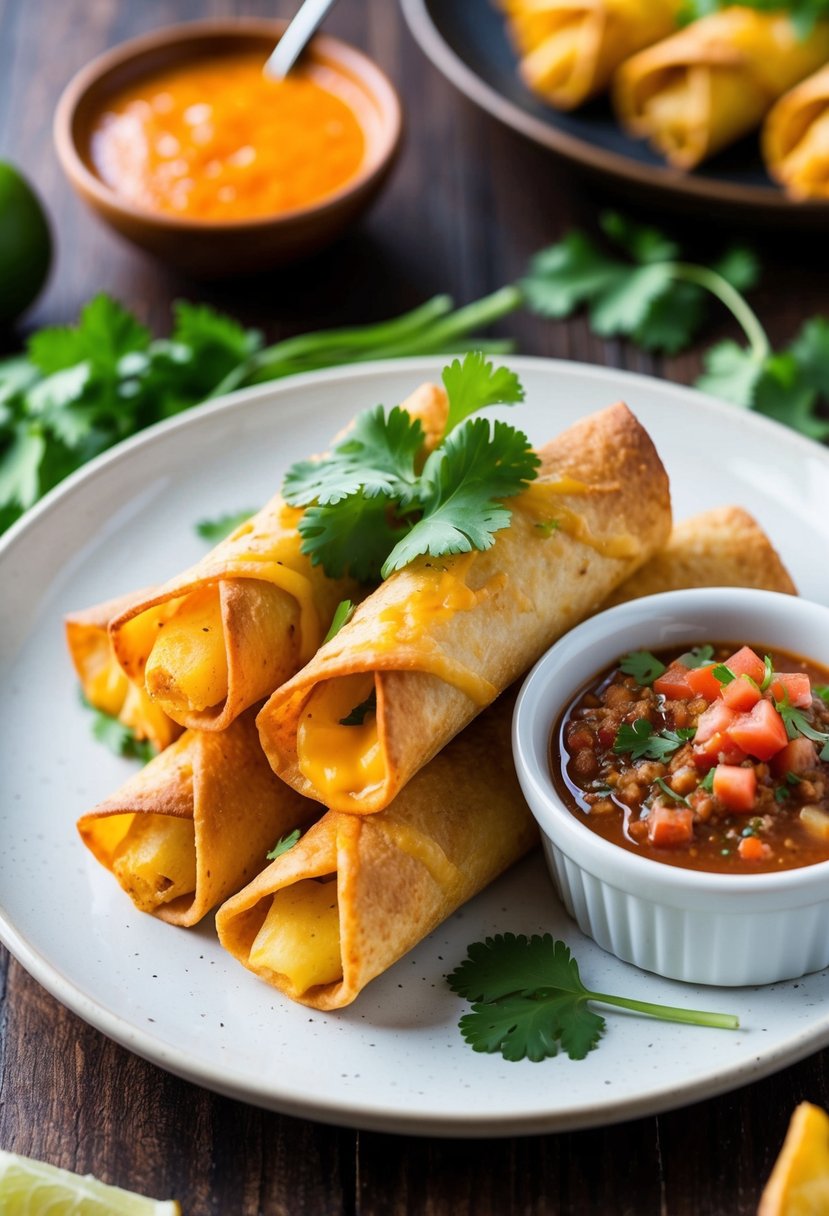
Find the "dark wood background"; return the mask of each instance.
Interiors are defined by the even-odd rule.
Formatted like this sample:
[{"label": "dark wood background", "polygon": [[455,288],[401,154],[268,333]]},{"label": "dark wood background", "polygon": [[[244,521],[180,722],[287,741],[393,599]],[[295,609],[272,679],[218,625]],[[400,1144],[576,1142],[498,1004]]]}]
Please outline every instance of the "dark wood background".
[{"label": "dark wood background", "polygon": [[[825,1051],[765,1081],[694,1107],[608,1129],[493,1142],[421,1140],[337,1129],[261,1111],[183,1083],[113,1044],[56,1003],[0,948],[0,1145],[149,1194],[181,1199],[185,1216],[662,1216],[750,1216],[797,1102],[806,1099],[829,1106],[828,1055]],[[52,216],[58,251],[50,285],[26,321],[29,326],[73,320],[84,301],[100,289],[118,296],[160,335],[168,329],[170,302],[178,296],[208,299],[275,337],[325,325],[368,321],[392,315],[442,290],[466,302],[518,277],[531,253],[615,200],[604,183],[579,180],[570,169],[475,110],[426,61],[409,36],[394,0],[340,0],[329,28],[372,53],[401,89],[408,115],[406,148],[390,186],[364,226],[323,257],[254,282],[213,286],[188,282],[122,244],[88,215],[67,188],[51,146],[51,116],[62,86],[91,56],[131,35],[178,20],[238,13],[290,16],[295,5],[284,0],[0,0],[0,156],[18,163],[37,184]],[[673,230],[692,254],[711,258],[732,237],[752,238],[765,266],[763,284],[752,297],[775,343],[786,343],[809,314],[829,311],[827,235],[766,228],[747,233],[743,217],[649,213]],[[661,363],[622,343],[595,339],[582,319],[553,324],[516,316],[501,328],[526,353],[557,356],[654,373],[687,383],[699,372],[699,351]],[[714,314],[706,342],[732,332]],[[13,349],[21,334],[1,340]]]}]

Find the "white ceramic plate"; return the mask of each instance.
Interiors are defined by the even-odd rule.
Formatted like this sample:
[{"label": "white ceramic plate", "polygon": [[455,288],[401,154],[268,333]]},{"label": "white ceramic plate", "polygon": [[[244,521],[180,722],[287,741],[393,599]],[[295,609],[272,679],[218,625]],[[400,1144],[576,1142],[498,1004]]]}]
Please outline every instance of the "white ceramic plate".
[{"label": "white ceramic plate", "polygon": [[[420,359],[325,373],[269,386],[181,417],[110,452],[46,500],[0,544],[0,936],[23,965],[56,997],[104,1033],[170,1071],[226,1094],[293,1114],[386,1131],[466,1136],[543,1132],[612,1122],[680,1105],[750,1082],[829,1043],[829,971],[764,989],[701,989],[659,979],[615,960],[579,934],[558,904],[539,857],[531,858],[468,905],[340,1014],[323,1015],[286,1002],[221,952],[210,921],[195,931],[177,930],[136,912],[115,882],[86,853],[75,834],[74,820],[134,770],[93,742],[63,645],[62,614],[168,576],[205,551],[192,526],[203,518],[257,505],[272,493],[289,461],[322,449],[354,412],[377,403],[395,404],[423,379],[437,377],[440,362]],[[817,446],[766,421],[656,380],[573,364],[516,358],[509,361],[525,382],[528,402],[510,413],[540,443],[580,416],[623,396],[650,430],[672,478],[677,517],[716,504],[739,503],[757,515],[785,558],[803,594],[829,604],[829,455]],[[442,979],[464,956],[467,944],[500,931],[550,932],[569,941],[589,987],[659,1002],[737,1012],[742,1026],[736,1033],[669,1025],[609,1011],[607,1036],[587,1060],[512,1064],[470,1051],[455,1027],[465,1008]]]}]

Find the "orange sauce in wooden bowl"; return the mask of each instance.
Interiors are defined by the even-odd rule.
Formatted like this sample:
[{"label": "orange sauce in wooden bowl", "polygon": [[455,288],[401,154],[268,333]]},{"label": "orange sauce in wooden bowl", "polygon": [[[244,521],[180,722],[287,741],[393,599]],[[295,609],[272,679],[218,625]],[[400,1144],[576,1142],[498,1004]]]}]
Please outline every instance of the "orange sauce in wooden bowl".
[{"label": "orange sauce in wooden bowl", "polygon": [[90,152],[96,173],[111,189],[141,208],[208,222],[236,221],[273,216],[311,206],[335,194],[358,174],[365,159],[366,139],[360,117],[360,92],[343,76],[319,64],[293,72],[285,81],[274,81],[263,74],[263,59],[260,53],[237,53],[191,62],[153,76],[114,97],[94,126]]}]

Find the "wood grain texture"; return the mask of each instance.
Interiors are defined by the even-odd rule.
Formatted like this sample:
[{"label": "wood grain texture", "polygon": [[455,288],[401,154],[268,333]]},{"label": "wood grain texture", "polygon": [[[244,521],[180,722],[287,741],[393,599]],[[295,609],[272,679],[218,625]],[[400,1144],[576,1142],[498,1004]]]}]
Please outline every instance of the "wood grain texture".
[{"label": "wood grain texture", "polygon": [[[421,1140],[336,1129],[266,1112],[202,1091],[133,1056],[66,1011],[0,949],[0,1145],[160,1197],[177,1196],[187,1216],[751,1216],[796,1102],[807,1099],[829,1107],[826,1052],[725,1097],[654,1118],[592,1131],[493,1142]],[[404,95],[408,119],[405,150],[389,188],[362,227],[323,257],[257,281],[214,286],[191,283],[138,254],[97,224],[68,190],[51,148],[51,115],[60,90],[78,67],[109,45],[159,25],[215,14],[291,15],[289,0],[0,0],[0,154],[20,164],[37,184],[51,213],[59,251],[49,287],[27,319],[28,327],[71,320],[94,291],[107,290],[123,300],[158,333],[167,332],[172,299],[203,297],[276,336],[333,324],[364,322],[391,315],[443,290],[466,302],[518,277],[532,252],[615,201],[602,183],[576,178],[566,166],[481,114],[433,70],[413,43],[392,0],[339,0],[329,27],[375,55]],[[764,283],[753,297],[774,342],[788,342],[807,315],[828,310],[827,243],[767,229],[751,234],[766,267]],[[662,363],[622,343],[597,339],[582,318],[555,324],[517,315],[500,327],[524,351],[661,374],[687,384],[699,373],[699,350]],[[741,222],[729,228],[707,216],[647,216],[671,224],[690,254],[711,259],[727,240],[746,238]],[[566,1085],[567,1061],[538,1066],[539,1085]],[[715,313],[706,342],[734,333]],[[11,349],[19,336],[0,338]]]}]

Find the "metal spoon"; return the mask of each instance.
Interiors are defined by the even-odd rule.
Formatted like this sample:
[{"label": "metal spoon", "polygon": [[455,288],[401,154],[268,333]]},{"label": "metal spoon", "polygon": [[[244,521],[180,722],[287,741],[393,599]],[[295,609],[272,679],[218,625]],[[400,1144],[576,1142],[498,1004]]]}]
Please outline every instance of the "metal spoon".
[{"label": "metal spoon", "polygon": [[264,73],[274,79],[284,79],[317,29],[336,0],[305,0],[289,24],[264,66]]}]

